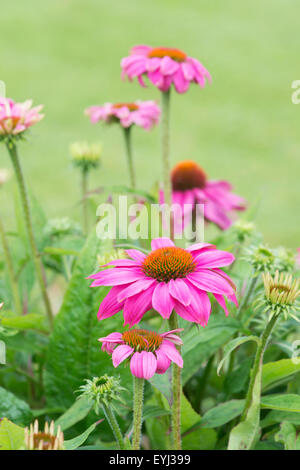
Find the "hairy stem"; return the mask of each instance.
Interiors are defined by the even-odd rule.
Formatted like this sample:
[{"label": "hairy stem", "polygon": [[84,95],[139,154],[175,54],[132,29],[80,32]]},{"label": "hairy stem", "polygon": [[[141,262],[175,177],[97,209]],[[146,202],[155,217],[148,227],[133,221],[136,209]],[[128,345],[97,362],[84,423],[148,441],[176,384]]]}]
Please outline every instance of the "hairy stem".
[{"label": "hairy stem", "polygon": [[33,257],[33,259],[42,296],[44,302],[49,323],[51,330],[53,327],[53,316],[49,298],[48,296],[44,271],[39,252],[38,251],[34,235],[28,197],[23,174],[18,155],[17,149],[14,143],[10,142],[7,145],[8,150],[15,172],[19,188],[25,223],[26,228]]},{"label": "hairy stem", "polygon": [[278,315],[274,314],[267,324],[260,338],[260,341],[257,347],[256,353],[252,370],[247,394],[244,409],[241,417],[241,421],[245,420],[252,401],[253,389],[254,389],[255,381],[259,369],[263,362],[263,358],[266,347],[272,331],[276,322]]},{"label": "hairy stem", "polygon": [[142,421],[143,401],[144,385],[144,379],[135,377],[133,378],[134,384],[134,404],[133,429],[132,450],[139,450],[140,448],[141,435]]},{"label": "hairy stem", "polygon": [[18,283],[17,283],[13,265],[13,262],[8,242],[3,225],[0,218],[0,235],[3,247],[4,257],[12,293],[14,307],[17,314],[20,315],[22,314],[22,306],[21,299],[19,293]]},{"label": "hairy stem", "polygon": [[136,182],[135,171],[133,162],[133,158],[131,140],[131,127],[127,127],[129,128],[124,128],[124,135],[126,152],[128,168],[131,189],[135,190],[136,186]]},{"label": "hairy stem", "polygon": [[103,404],[103,410],[106,418],[111,428],[115,438],[118,444],[118,446],[120,450],[124,450],[125,448],[123,437],[117,421],[114,412],[111,407]]},{"label": "hairy stem", "polygon": [[[171,419],[172,433],[172,449],[177,450],[181,450],[181,370],[179,366],[173,363],[172,370],[172,395],[173,399],[172,406],[172,415]],[[178,329],[178,321],[177,314],[173,311],[169,320],[170,330]],[[176,346],[179,352],[181,351],[180,346]]]}]

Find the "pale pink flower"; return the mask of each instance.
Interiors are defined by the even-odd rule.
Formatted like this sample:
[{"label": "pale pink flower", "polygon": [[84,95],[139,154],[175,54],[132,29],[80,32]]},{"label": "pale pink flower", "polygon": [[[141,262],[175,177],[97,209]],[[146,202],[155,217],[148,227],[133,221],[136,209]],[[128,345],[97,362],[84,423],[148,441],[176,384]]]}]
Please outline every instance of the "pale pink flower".
[{"label": "pale pink flower", "polygon": [[141,86],[145,86],[142,76],[147,76],[150,81],[159,89],[164,92],[168,91],[173,83],[177,93],[184,93],[189,89],[190,83],[197,83],[201,88],[205,86],[206,80],[211,81],[210,73],[206,69],[197,59],[188,56],[179,49],[160,47],[155,48],[145,45],[140,45],[132,48],[128,57],[123,58],[121,62],[122,74],[122,80],[127,76],[131,81],[136,76]]},{"label": "pale pink flower", "polygon": [[297,252],[296,262],[298,265],[299,267],[300,265],[300,246],[297,250],[298,254]]},{"label": "pale pink flower", "polygon": [[160,334],[153,331],[137,329],[127,331],[122,334],[117,332],[112,333],[105,337],[98,339],[102,343],[102,350],[112,354],[112,359],[114,367],[116,367],[128,358],[130,358],[130,369],[132,374],[139,378],[150,379],[156,373],[161,374],[165,373],[170,366],[172,362],[176,363],[179,367],[183,368],[183,359],[174,344],[182,345],[181,338],[175,334],[183,329],[177,329]]},{"label": "pale pink flower", "polygon": [[[181,233],[184,228],[184,225],[191,222],[193,210],[195,209],[196,204],[204,204],[204,214],[205,220],[213,223],[223,230],[228,229],[233,223],[229,215],[233,215],[235,211],[241,211],[245,210],[246,202],[243,198],[233,193],[231,185],[226,181],[208,180],[205,171],[195,162],[188,159],[177,164],[174,168],[171,175],[172,187],[172,203],[180,206],[182,218],[177,214],[175,218],[175,226],[174,228],[176,233]],[[161,190],[160,197],[160,202],[164,203],[164,196]]]},{"label": "pale pink flower", "polygon": [[160,107],[153,101],[136,101],[132,103],[106,103],[102,106],[92,106],[86,109],[85,114],[89,116],[92,123],[96,123],[100,121],[103,121],[107,123],[112,123],[116,122],[121,124],[124,128],[128,128],[134,124],[147,130],[150,130],[154,125],[158,123],[160,115]]},{"label": "pale pink flower", "polygon": [[169,238],[158,238],[151,241],[151,246],[153,251],[147,255],[135,249],[126,250],[127,255],[132,259],[121,259],[109,262],[106,266],[111,265],[115,268],[103,270],[88,277],[95,279],[90,286],[113,286],[102,302],[98,312],[98,319],[100,320],[110,317],[123,310],[124,323],[132,326],[138,323],[146,312],[153,308],[164,318],[168,319],[173,311],[186,320],[206,326],[211,312],[211,304],[207,292],[211,292],[223,309],[228,313],[225,301],[225,297],[237,304],[235,293],[235,286],[227,274],[219,268],[231,264],[234,260],[234,256],[229,252],[217,250],[215,246],[207,243],[201,243],[195,244],[186,249],[176,247]]},{"label": "pale pink flower", "polygon": [[40,121],[45,115],[39,113],[43,107],[42,105],[32,108],[32,100],[28,100],[22,103],[15,103],[11,98],[0,97],[0,139],[6,136],[12,135],[14,136],[19,135],[25,131],[30,127]]}]

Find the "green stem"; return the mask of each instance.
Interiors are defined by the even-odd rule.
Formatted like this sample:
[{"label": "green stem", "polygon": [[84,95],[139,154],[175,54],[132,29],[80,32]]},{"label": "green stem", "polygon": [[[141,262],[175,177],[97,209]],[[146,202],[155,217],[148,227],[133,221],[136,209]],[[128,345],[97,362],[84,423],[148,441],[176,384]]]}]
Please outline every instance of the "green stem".
[{"label": "green stem", "polygon": [[83,221],[84,231],[86,235],[88,232],[88,220],[87,203],[86,196],[88,188],[88,170],[86,169],[82,169],[82,179],[81,183],[82,191],[82,199],[83,217]]},{"label": "green stem", "polygon": [[118,444],[118,446],[120,450],[124,450],[125,446],[122,434],[115,416],[114,412],[111,407],[103,404],[103,410],[106,418],[111,428],[115,438]]},{"label": "green stem", "polygon": [[43,299],[44,302],[49,323],[51,330],[53,327],[53,315],[47,291],[44,271],[39,252],[38,251],[34,235],[29,204],[27,192],[16,146],[13,142],[8,142],[7,147],[15,172],[19,188],[25,223],[31,248],[34,263]]},{"label": "green stem", "polygon": [[134,387],[134,404],[133,429],[132,450],[139,450],[140,448],[141,435],[142,421],[143,401],[144,387],[144,379],[133,377]]},{"label": "green stem", "polygon": [[162,92],[161,97],[162,118],[161,119],[161,139],[162,153],[163,173],[164,195],[164,202],[170,206],[172,199],[172,192],[170,175],[171,171],[170,158],[170,98],[170,88],[167,92]]},{"label": "green stem", "polygon": [[255,287],[258,279],[258,276],[254,277],[253,276],[248,286],[248,288],[239,305],[239,307],[237,311],[237,317],[242,311],[242,310],[248,306],[250,298]]},{"label": "green stem", "polygon": [[263,358],[265,350],[267,346],[268,341],[277,319],[279,316],[274,314],[267,324],[265,329],[260,337],[260,341],[257,347],[256,353],[253,366],[251,373],[251,376],[245,403],[244,409],[241,417],[241,421],[245,420],[252,401],[253,389],[254,389],[255,381],[259,369],[263,362]]},{"label": "green stem", "polygon": [[[172,437],[173,438],[172,445],[174,450],[181,450],[181,369],[175,364],[173,364],[172,369],[172,395],[173,399],[172,404],[172,419],[171,417]],[[170,317],[169,322],[170,330],[178,329],[178,321],[177,314],[173,311]],[[177,346],[179,353],[181,350],[180,346]]]},{"label": "green stem", "polygon": [[131,189],[135,190],[136,186],[136,180],[134,167],[131,140],[131,127],[127,127],[129,128],[124,128],[124,132],[125,144],[127,160],[129,174]]},{"label": "green stem", "polygon": [[22,314],[22,305],[19,293],[18,283],[17,283],[13,265],[13,262],[9,246],[1,219],[0,220],[0,235],[3,247],[5,262],[9,278],[13,299],[13,303],[17,314],[20,315]]}]

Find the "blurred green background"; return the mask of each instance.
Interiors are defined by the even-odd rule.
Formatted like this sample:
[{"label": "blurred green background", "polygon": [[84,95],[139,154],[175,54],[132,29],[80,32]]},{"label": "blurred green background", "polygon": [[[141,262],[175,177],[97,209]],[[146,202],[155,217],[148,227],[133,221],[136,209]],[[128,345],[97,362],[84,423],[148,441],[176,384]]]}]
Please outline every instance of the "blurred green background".
[{"label": "blurred green background", "polygon": [[[199,59],[211,72],[214,82],[203,90],[194,85],[186,95],[172,95],[172,160],[195,159],[204,167],[210,178],[229,179],[238,193],[244,196],[252,206],[258,207],[256,222],[270,244],[283,244],[294,248],[300,245],[299,229],[300,123],[300,107],[291,103],[291,83],[300,77],[299,0],[191,0],[187,2],[180,0],[134,0],[109,2],[101,0],[15,0],[11,2],[1,2],[0,27],[0,79],[6,82],[8,95],[18,100],[33,98],[35,104],[44,103],[46,118],[33,128],[29,142],[21,144],[22,158],[28,182],[51,217],[81,215],[75,202],[79,199],[78,176],[69,163],[69,143],[76,140],[102,141],[104,146],[102,166],[94,175],[92,185],[123,184],[127,179],[122,136],[117,126],[91,125],[82,112],[87,106],[108,101],[126,101],[136,99],[159,99],[159,93],[153,86],[143,89],[136,83],[120,82],[120,59],[127,54],[132,45],[145,43],[150,45],[176,47]],[[161,175],[159,136],[159,128],[149,133],[139,129],[134,129],[134,151],[139,187],[148,190]],[[1,193],[1,211],[13,222],[11,197],[13,181]],[[0,146],[0,167],[11,167],[5,148]]]}]

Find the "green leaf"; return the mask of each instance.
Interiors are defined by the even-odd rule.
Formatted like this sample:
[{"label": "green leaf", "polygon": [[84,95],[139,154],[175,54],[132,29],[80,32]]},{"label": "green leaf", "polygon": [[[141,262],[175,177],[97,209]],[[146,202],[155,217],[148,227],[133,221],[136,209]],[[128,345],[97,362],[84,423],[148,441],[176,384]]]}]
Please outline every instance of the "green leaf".
[{"label": "green leaf", "polygon": [[12,393],[4,389],[5,388],[0,387],[0,418],[5,417],[17,424],[25,425],[29,424],[33,417],[31,410],[27,403],[17,397]]},{"label": "green leaf", "polygon": [[296,412],[300,412],[300,395],[292,394],[276,394],[272,395],[269,395],[261,397],[261,407],[271,409],[285,411]]},{"label": "green leaf", "polygon": [[158,406],[154,406],[148,405],[149,406],[145,406],[143,412],[143,421],[147,420],[147,419],[170,415],[170,411]]},{"label": "green leaf", "polygon": [[25,438],[24,433],[24,429],[11,422],[7,418],[3,418],[0,422],[0,450],[17,450],[23,448],[25,444],[24,439]]},{"label": "green leaf", "polygon": [[259,339],[258,337],[254,336],[242,336],[244,337],[239,337],[232,340],[224,347],[224,353],[223,357],[218,366],[217,371],[218,376],[219,374],[221,369],[224,363],[230,355],[232,351],[242,344],[243,344],[249,341],[254,341],[258,343]]},{"label": "green leaf", "polygon": [[292,423],[299,427],[300,423],[300,415],[298,412],[294,412],[275,410],[271,410],[268,414],[261,422],[261,426],[262,428],[270,426],[276,423],[280,423],[284,421],[287,421]]},{"label": "green leaf", "polygon": [[[85,278],[96,270],[97,256],[100,250],[101,242],[92,232],[76,261],[71,279],[60,311],[55,320],[54,330],[51,336],[46,361],[45,384],[47,400],[47,405],[53,407],[62,406],[66,408],[70,407],[74,401],[74,392],[83,384],[85,379],[91,379],[105,374],[112,375],[116,374],[111,358],[107,353],[102,351],[97,339],[115,331],[123,331],[123,317],[121,313],[99,322],[97,318],[97,313],[100,303],[109,290],[107,287],[89,288],[90,280]],[[132,377],[128,369],[121,365],[117,371],[121,378],[121,385],[130,389],[132,385]]]},{"label": "green leaf", "polygon": [[[296,361],[295,361],[295,358],[290,359],[284,359],[274,362],[267,363],[263,366],[262,379],[262,389],[267,390],[281,383],[285,380],[297,373],[300,372],[300,366],[300,361]],[[299,362],[299,363],[295,363],[295,362]]]},{"label": "green leaf", "polygon": [[283,422],[280,427],[280,429],[275,436],[275,441],[283,443],[284,445],[285,450],[298,450],[296,449],[297,437],[296,430],[294,425],[288,422]]},{"label": "green leaf", "polygon": [[183,343],[184,341],[183,351],[184,367],[182,373],[183,384],[185,384],[201,366],[201,363],[207,360],[235,334],[240,325],[238,321],[232,318],[227,318],[222,315],[211,316],[207,327],[198,329],[194,327],[183,336]]},{"label": "green leaf", "polygon": [[64,441],[64,446],[66,450],[75,450],[83,444],[96,427],[102,420],[101,420],[94,423],[87,429],[81,434],[70,440],[68,440]]},{"label": "green leaf", "polygon": [[221,404],[207,411],[203,416],[200,422],[201,427],[214,428],[220,426],[229,422],[241,414],[244,406],[245,400],[232,400]]},{"label": "green leaf", "polygon": [[200,416],[192,407],[190,403],[182,393],[181,406],[181,419],[182,441],[182,448],[185,450],[210,450],[214,449],[217,439],[217,435],[215,431],[211,429],[201,429],[199,428],[194,430],[190,429],[194,425],[199,422]]},{"label": "green leaf", "polygon": [[262,365],[260,365],[258,372],[255,379],[252,396],[252,401],[249,409],[246,416],[246,419],[233,428],[230,434],[229,439],[228,450],[250,450],[254,447],[257,442],[259,438],[260,408],[261,384]]},{"label": "green leaf", "polygon": [[[8,328],[12,328],[18,330],[27,330],[29,329],[34,330],[43,331],[47,332],[48,330],[45,319],[45,316],[43,315],[31,313],[32,314],[28,314],[19,316],[1,316],[1,325]],[[8,312],[4,312],[5,314]]]},{"label": "green leaf", "polygon": [[157,388],[167,399],[169,403],[171,403],[172,395],[172,384],[171,379],[168,374],[168,372],[162,375],[155,374],[149,381],[153,387]]},{"label": "green leaf", "polygon": [[62,431],[64,431],[72,426],[86,417],[92,408],[93,404],[87,397],[83,396],[76,400],[72,406],[62,415],[55,421],[55,427],[60,426]]}]

